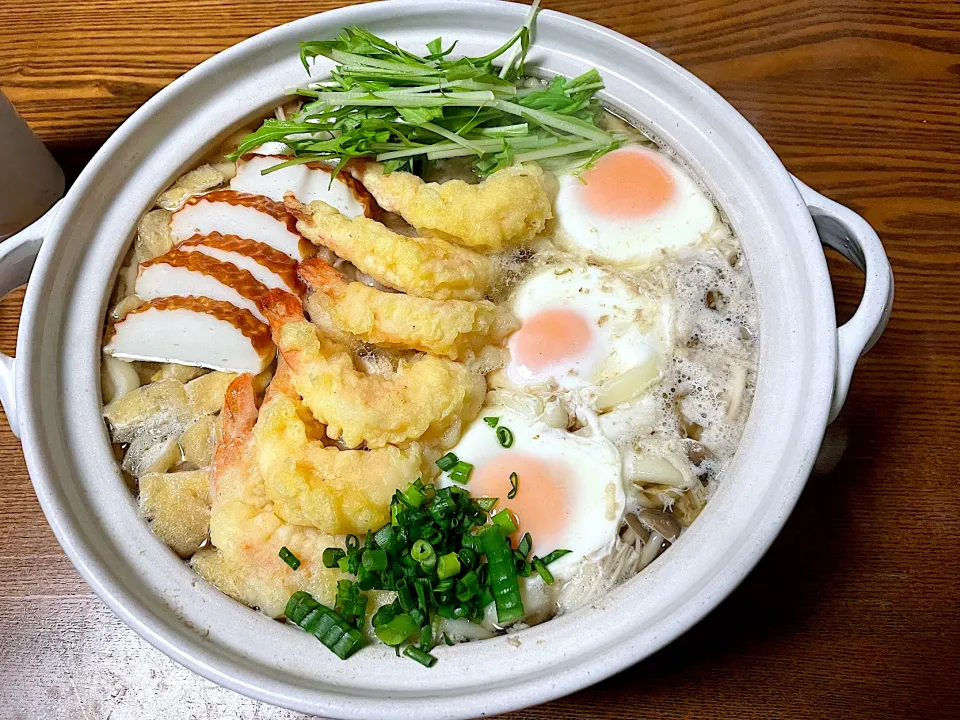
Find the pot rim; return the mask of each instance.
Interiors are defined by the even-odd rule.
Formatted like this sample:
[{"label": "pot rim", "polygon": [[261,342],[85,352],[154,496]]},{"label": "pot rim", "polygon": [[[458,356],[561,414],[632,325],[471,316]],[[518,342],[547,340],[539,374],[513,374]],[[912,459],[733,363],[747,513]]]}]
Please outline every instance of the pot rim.
[{"label": "pot rim", "polygon": [[[451,688],[430,696],[391,697],[305,690],[302,686],[283,683],[252,670],[214,644],[173,634],[134,587],[128,587],[99,563],[95,539],[70,516],[48,449],[50,442],[62,441],[57,423],[40,406],[40,386],[44,383],[43,326],[49,312],[45,286],[57,278],[58,248],[66,237],[73,214],[83,205],[100,170],[123,145],[167,103],[193,84],[217,73],[251,52],[318,21],[315,15],[255,36],[211,58],[169,85],[137,110],[112,136],[85,169],[63,202],[40,254],[26,296],[18,342],[19,366],[17,390],[21,410],[24,452],[40,503],[57,537],[78,570],[102,600],[135,631],[166,654],[201,675],[247,695],[298,710],[347,717],[401,717],[417,706],[425,717],[467,717],[482,713],[495,713],[558,697],[603,679],[663,647],[702,618],[737,586],[768,548],[794,506],[814,460],[825,427],[835,371],[836,343],[831,290],[815,228],[797,191],[782,165],[754,128],[712,90],[678,66],[648,48],[601,26],[553,11],[541,11],[540,22],[567,24],[614,45],[623,46],[649,62],[654,62],[711,103],[711,109],[767,163],[770,187],[765,190],[792,204],[797,240],[818,250],[804,255],[812,303],[804,309],[821,345],[809,363],[803,416],[794,417],[797,444],[805,448],[793,461],[780,486],[765,489],[771,499],[761,523],[741,530],[729,543],[739,550],[722,565],[700,575],[695,591],[680,605],[664,611],[646,628],[644,641],[623,638],[592,658],[578,657],[568,668],[547,678],[536,672],[509,684],[472,688],[465,694]],[[388,3],[343,8],[322,14],[326,22],[345,25],[396,12],[447,4],[432,0],[394,0]],[[483,0],[457,2],[457,12],[511,14],[519,25],[528,8]],[[629,600],[631,580],[617,589],[591,610],[609,611],[619,602]],[[542,629],[564,621],[563,617],[519,634],[524,640],[549,635]],[[649,576],[664,574],[663,559],[643,573]],[[579,616],[581,628],[590,622],[586,614],[573,613],[566,620]]]}]

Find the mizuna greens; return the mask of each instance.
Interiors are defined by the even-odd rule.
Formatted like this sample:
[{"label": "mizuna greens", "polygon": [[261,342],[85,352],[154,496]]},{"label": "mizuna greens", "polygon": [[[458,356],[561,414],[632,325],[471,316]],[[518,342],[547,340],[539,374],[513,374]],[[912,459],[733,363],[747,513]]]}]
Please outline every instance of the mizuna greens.
[{"label": "mizuna greens", "polygon": [[339,657],[345,658],[362,645],[361,627],[365,621],[368,601],[365,590],[388,590],[397,594],[393,601],[380,607],[370,620],[377,639],[397,649],[406,644],[403,654],[430,668],[437,660],[430,652],[441,635],[434,629],[438,618],[463,618],[479,624],[489,603],[495,603],[498,623],[504,626],[525,616],[518,580],[536,572],[549,584],[554,579],[545,566],[570,551],[558,549],[542,559],[530,556],[533,540],[527,532],[514,549],[508,536],[517,529],[508,509],[490,515],[498,500],[491,498],[472,498],[466,490],[453,486],[439,489],[416,480],[403,491],[396,491],[391,504],[391,522],[374,532],[367,533],[363,541],[352,535],[346,536],[346,550],[331,547],[323,552],[323,564],[356,578],[339,580],[335,609],[321,605],[307,593],[298,592],[288,601],[286,617],[318,638]]},{"label": "mizuna greens", "polygon": [[320,160],[337,160],[337,171],[352,158],[369,157],[385,163],[388,171],[401,169],[422,174],[430,162],[457,157],[473,158],[472,167],[482,177],[520,161],[554,161],[586,165],[619,145],[619,138],[596,125],[601,108],[595,96],[604,84],[595,68],[573,79],[557,76],[547,85],[525,78],[524,67],[538,5],[535,1],[524,25],[500,47],[483,56],[452,59],[456,41],[444,49],[440,37],[427,44],[427,55],[416,55],[360,27],[345,28],[336,40],[301,42],[300,55],[308,74],[319,57],[336,62],[330,81],[312,83],[293,92],[305,102],[290,119],[266,119],[260,128],[243,139],[232,159],[269,142],[283,142],[293,155],[289,161],[272,166],[265,173],[296,164]]}]

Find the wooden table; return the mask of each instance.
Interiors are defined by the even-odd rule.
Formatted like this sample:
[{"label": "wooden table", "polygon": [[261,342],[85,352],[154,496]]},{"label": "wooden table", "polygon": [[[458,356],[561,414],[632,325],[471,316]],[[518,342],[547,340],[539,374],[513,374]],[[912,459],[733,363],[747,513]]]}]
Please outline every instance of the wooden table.
[{"label": "wooden table", "polygon": [[[898,296],[887,335],[860,364],[837,435],[848,438],[847,450],[832,472],[814,476],[780,538],[742,586],[701,624],[656,656],[585,692],[510,717],[659,718],[960,718],[960,483],[957,466],[960,332],[960,3],[911,0],[745,0],[627,1],[612,0],[548,0],[547,5],[614,28],[658,49],[700,76],[732,102],[766,137],[791,171],[807,183],[861,213],[880,232],[895,269]],[[114,618],[79,578],[53,537],[36,502],[16,439],[3,427],[0,446],[0,717],[30,720],[81,719],[293,718],[302,716],[251,701],[200,679],[155,651]],[[216,52],[261,30],[341,3],[320,1],[238,0],[37,0],[25,4],[3,0],[0,30],[0,87],[48,144],[70,176],[74,176],[109,134],[144,101],[177,76]],[[862,281],[846,264],[831,261],[841,317],[848,314],[858,299]],[[21,292],[0,303],[0,349],[13,352]]]}]

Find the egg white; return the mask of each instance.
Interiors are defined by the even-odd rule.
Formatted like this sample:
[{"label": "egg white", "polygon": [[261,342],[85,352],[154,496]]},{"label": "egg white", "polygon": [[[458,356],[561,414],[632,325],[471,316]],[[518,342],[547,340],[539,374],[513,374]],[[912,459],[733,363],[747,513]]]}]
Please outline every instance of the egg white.
[{"label": "egg white", "polygon": [[655,156],[674,182],[674,196],[666,206],[646,217],[613,216],[593,211],[583,199],[584,179],[570,172],[558,174],[559,191],[555,204],[556,240],[569,250],[585,252],[589,256],[622,265],[641,266],[655,263],[667,251],[677,251],[716,234],[728,234],[715,207],[705,193],[685,170],[665,155],[645,147],[633,145],[617,149],[614,153],[642,153]]},{"label": "egg white", "polygon": [[[603,398],[603,389],[625,377],[636,379],[636,389],[651,384],[660,376],[670,345],[668,308],[663,300],[655,299],[635,283],[601,267],[572,263],[565,263],[545,267],[529,276],[515,288],[508,302],[509,307],[521,322],[546,309],[563,308],[575,311],[590,325],[592,338],[589,347],[581,356],[536,371],[522,364],[515,351],[517,335],[511,341],[512,355],[504,373],[513,385],[526,387],[534,392],[537,385],[555,385],[564,390],[591,389],[594,396]],[[630,399],[631,393],[627,392],[622,399]]]}]

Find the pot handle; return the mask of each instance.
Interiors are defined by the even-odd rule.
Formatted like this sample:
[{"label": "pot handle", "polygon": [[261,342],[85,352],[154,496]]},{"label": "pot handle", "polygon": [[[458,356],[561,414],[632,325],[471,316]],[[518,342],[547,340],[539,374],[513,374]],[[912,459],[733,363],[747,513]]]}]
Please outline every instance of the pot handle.
[{"label": "pot handle", "polygon": [[[43,215],[31,225],[0,243],[0,299],[28,281],[45,235],[62,201],[58,201]],[[20,437],[17,409],[16,384],[16,359],[0,352],[0,402],[6,414],[11,431],[16,437]]]},{"label": "pot handle", "polygon": [[862,298],[854,315],[838,329],[838,350],[836,379],[829,417],[830,423],[836,418],[846,398],[856,363],[876,342],[883,332],[891,315],[894,292],[893,276],[890,264],[877,233],[863,218],[848,208],[823,196],[794,177],[794,182],[810,212],[822,243],[836,250],[866,274],[866,279]]}]

